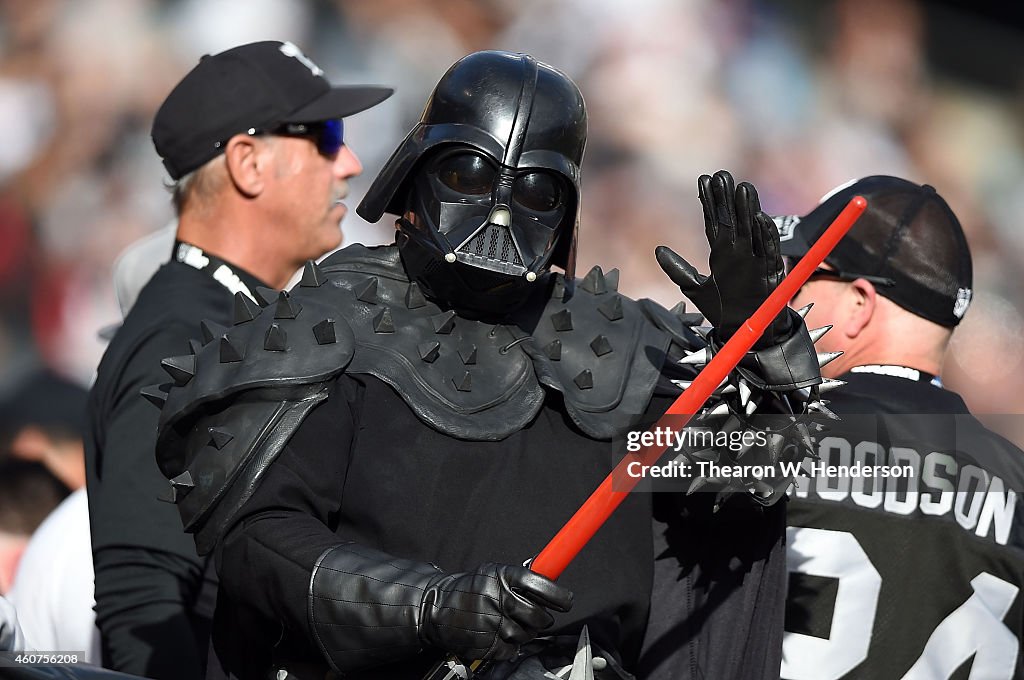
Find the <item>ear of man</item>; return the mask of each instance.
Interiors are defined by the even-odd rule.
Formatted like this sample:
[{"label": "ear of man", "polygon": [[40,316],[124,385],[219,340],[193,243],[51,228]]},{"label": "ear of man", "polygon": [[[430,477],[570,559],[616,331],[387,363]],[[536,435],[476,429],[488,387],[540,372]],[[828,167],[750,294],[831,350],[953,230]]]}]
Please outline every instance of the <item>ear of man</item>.
[{"label": "ear of man", "polygon": [[228,175],[235,188],[246,197],[255,198],[265,190],[268,177],[272,168],[272,158],[270,146],[266,140],[240,133],[229,140],[225,149],[225,164]]},{"label": "ear of man", "polygon": [[843,330],[845,335],[851,339],[857,338],[869,325],[876,312],[878,303],[876,290],[871,283],[863,279],[855,279],[847,288],[847,313]]}]

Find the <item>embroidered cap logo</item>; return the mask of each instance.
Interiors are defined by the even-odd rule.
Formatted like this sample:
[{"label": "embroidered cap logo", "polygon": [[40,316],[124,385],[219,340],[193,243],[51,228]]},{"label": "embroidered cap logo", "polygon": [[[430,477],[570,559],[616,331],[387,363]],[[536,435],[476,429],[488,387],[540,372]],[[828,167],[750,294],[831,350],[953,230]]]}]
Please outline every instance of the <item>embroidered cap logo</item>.
[{"label": "embroidered cap logo", "polygon": [[773,217],[779,232],[780,241],[792,240],[796,226],[800,223],[801,219],[799,216],[787,215],[788,216]]},{"label": "embroidered cap logo", "polygon": [[297,46],[290,42],[284,42],[278,49],[287,56],[295,58],[308,68],[314,76],[322,76],[324,72],[320,67],[305,55]]},{"label": "embroidered cap logo", "polygon": [[954,316],[958,319],[962,318],[966,312],[972,298],[972,290],[968,288],[959,287],[953,310]]}]

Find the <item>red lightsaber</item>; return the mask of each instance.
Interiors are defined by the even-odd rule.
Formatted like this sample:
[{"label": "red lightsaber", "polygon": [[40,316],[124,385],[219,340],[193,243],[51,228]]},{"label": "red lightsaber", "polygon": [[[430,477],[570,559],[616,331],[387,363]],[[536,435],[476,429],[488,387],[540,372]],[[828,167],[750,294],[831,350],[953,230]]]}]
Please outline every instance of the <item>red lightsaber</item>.
[{"label": "red lightsaber", "polygon": [[[797,293],[812,273],[847,232],[867,207],[867,201],[861,196],[855,196],[788,275],[745,323],[716,354],[685,391],[677,399],[664,415],[673,417],[670,424],[674,428],[684,427],[696,412],[764,332],[767,327]],[[533,561],[529,568],[550,579],[556,580],[640,480],[626,473],[632,463],[650,466],[655,464],[667,446],[650,446],[626,455]],[[663,417],[654,427],[665,425],[668,419]],[[613,488],[613,479],[617,481],[618,489]]]}]

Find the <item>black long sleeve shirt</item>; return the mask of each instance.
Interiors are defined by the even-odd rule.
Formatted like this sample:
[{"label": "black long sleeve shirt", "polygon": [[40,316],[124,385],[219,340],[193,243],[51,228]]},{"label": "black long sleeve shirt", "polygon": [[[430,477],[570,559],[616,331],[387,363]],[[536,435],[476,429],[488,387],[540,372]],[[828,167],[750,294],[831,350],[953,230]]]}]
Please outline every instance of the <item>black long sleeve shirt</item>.
[{"label": "black long sleeve shirt", "polygon": [[[139,395],[140,388],[170,380],[160,367],[160,359],[189,352],[188,339],[199,336],[199,322],[205,318],[229,325],[233,307],[232,294],[207,273],[175,261],[165,264],[142,290],[137,301],[105,353],[89,398],[86,443],[87,480],[95,571],[97,624],[101,632],[104,667],[153,678],[180,680],[203,677],[217,579],[207,560],[198,557],[191,537],[184,533],[175,506],[156,499],[169,486],[157,467],[154,451],[159,411]],[[236,268],[235,272],[251,289],[263,283]]]}]

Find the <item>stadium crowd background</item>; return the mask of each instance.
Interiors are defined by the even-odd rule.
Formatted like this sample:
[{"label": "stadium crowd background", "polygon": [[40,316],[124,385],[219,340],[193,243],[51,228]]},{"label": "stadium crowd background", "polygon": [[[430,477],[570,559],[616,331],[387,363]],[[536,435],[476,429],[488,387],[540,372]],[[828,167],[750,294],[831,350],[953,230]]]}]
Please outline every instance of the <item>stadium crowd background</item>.
[{"label": "stadium crowd background", "polygon": [[864,0],[758,2],[753,0],[37,0],[0,2],[0,397],[11,398],[20,377],[43,364],[88,386],[105,345],[96,331],[120,319],[111,278],[112,261],[125,245],[171,222],[170,197],[148,134],[155,107],[200,55],[259,38],[290,39],[312,56],[335,82],[392,84],[398,91],[390,101],[346,123],[346,134],[367,170],[353,183],[344,242],[389,243],[392,224],[367,225],[353,212],[363,191],[420,111],[430,88],[453,61],[475,49],[496,48],[527,51],[565,71],[578,82],[589,104],[590,135],[583,173],[581,272],[596,264],[621,268],[623,292],[673,305],[680,295],[654,264],[653,247],[667,242],[693,262],[707,261],[695,177],[723,167],[758,186],[765,209],[775,214],[807,212],[833,185],[868,174],[892,174],[935,185],[960,217],[974,251],[974,303],[959,331],[944,378],[979,413],[1024,413],[1024,390],[1018,389],[1024,363],[1024,238],[1019,217],[1024,211],[1024,39],[1013,9],[986,14],[971,3]]}]

